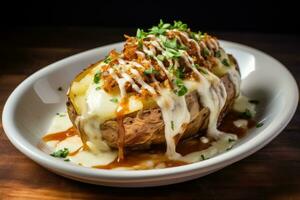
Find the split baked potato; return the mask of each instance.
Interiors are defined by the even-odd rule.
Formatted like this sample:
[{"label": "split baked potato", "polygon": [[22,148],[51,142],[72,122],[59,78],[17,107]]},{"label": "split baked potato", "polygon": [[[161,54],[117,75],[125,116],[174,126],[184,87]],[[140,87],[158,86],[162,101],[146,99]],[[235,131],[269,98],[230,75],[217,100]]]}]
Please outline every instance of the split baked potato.
[{"label": "split baked potato", "polygon": [[[238,65],[235,59],[221,48],[216,38],[206,34],[194,33],[181,22],[176,22],[172,25],[162,23],[146,32],[138,30],[136,37],[127,37],[123,52],[119,53],[113,50],[104,60],[92,65],[79,74],[72,82],[68,94],[67,108],[69,116],[74,125],[79,131],[83,142],[90,141],[112,148],[144,149],[149,148],[154,144],[168,144],[166,131],[172,132],[175,145],[181,139],[187,138],[205,132],[210,126],[212,130],[216,129],[221,120],[231,108],[235,99],[239,93],[239,72]],[[180,109],[184,111],[181,107],[186,104],[188,114],[177,124],[180,128],[174,128],[174,120],[167,121],[166,112],[162,112],[162,107],[158,101],[164,88],[173,92],[176,97],[170,99],[176,105],[168,110]],[[210,103],[203,100],[207,98],[198,87],[205,83],[209,84],[205,88],[211,97],[210,101],[217,101],[215,108],[220,111],[212,111],[213,106],[209,107]],[[212,112],[216,115],[215,129],[209,123],[213,123]],[[189,82],[197,83],[197,87],[187,86]],[[83,127],[92,120],[89,127]],[[176,104],[177,100],[185,104]],[[214,85],[218,85],[217,89],[213,89]],[[170,118],[176,119],[175,115]],[[166,129],[170,124],[171,128]],[[86,133],[89,131],[94,133]]]}]

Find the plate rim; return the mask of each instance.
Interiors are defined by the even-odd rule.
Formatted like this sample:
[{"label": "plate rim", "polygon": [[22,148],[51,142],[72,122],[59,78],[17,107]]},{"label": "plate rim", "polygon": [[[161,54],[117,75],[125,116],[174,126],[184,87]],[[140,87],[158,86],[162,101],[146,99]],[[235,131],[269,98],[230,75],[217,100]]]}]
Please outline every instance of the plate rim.
[{"label": "plate rim", "polygon": [[22,138],[14,124],[12,112],[16,107],[19,98],[24,92],[24,88],[28,87],[35,79],[59,68],[66,63],[80,58],[93,53],[96,51],[104,51],[108,48],[113,49],[110,47],[122,45],[125,42],[120,42],[106,45],[78,53],[48,65],[40,69],[25,79],[15,88],[6,101],[2,114],[2,121],[4,132],[12,144],[20,151],[32,160],[45,167],[57,170],[71,175],[84,176],[91,179],[96,178],[118,180],[133,179],[148,179],[159,178],[163,176],[177,175],[179,177],[183,177],[192,174],[202,173],[199,170],[204,172],[227,166],[252,154],[260,149],[276,137],[287,125],[295,114],[297,108],[299,96],[297,83],[295,79],[286,67],[276,59],[265,53],[257,49],[238,43],[222,40],[220,40],[221,46],[234,47],[245,49],[256,54],[259,54],[277,63],[280,68],[283,68],[290,81],[289,82],[293,96],[290,100],[288,110],[276,119],[280,122],[271,127],[269,126],[262,130],[259,134],[240,146],[220,155],[222,156],[216,156],[207,160],[193,163],[181,166],[163,169],[137,170],[129,171],[115,170],[95,169],[86,167],[78,166],[74,164],[67,163],[48,156],[36,147]]}]

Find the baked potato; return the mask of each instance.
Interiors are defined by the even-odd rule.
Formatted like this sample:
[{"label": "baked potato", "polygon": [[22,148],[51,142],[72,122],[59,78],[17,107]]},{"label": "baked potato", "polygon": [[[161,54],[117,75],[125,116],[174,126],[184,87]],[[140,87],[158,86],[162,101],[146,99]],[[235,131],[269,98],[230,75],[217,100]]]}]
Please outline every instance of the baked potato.
[{"label": "baked potato", "polygon": [[207,131],[207,136],[217,139],[221,133],[217,128],[222,119],[231,108],[235,99],[238,95],[240,81],[238,65],[234,57],[226,53],[220,46],[216,38],[206,34],[192,32],[186,25],[180,22],[176,22],[172,25],[161,22],[158,26],[154,26],[147,32],[138,29],[136,37],[126,36],[127,40],[121,53],[112,50],[106,58],[92,65],[79,74],[71,84],[68,94],[67,109],[71,120],[80,133],[83,142],[91,141],[97,149],[108,150],[112,148],[118,148],[120,152],[119,157],[123,153],[123,149],[141,149],[150,148],[154,144],[166,144],[169,157],[176,155],[175,147],[179,140],[193,136]]}]

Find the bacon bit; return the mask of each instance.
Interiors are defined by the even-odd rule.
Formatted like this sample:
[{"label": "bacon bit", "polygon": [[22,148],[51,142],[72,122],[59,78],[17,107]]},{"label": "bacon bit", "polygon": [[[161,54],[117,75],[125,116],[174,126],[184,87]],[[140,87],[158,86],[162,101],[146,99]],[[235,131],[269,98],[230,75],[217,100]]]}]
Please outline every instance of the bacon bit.
[{"label": "bacon bit", "polygon": [[126,34],[124,34],[124,38],[128,41],[129,39],[134,38]]},{"label": "bacon bit", "polygon": [[140,91],[141,97],[145,97],[150,95],[151,94],[147,91],[149,90],[143,89]]},{"label": "bacon bit", "polygon": [[110,52],[109,56],[112,60],[117,59],[119,57],[120,53],[119,53],[114,49]]},{"label": "bacon bit", "polygon": [[117,85],[117,83],[115,79],[110,75],[104,77],[104,82],[103,89],[107,92],[109,92],[113,90],[113,87],[114,89]]},{"label": "bacon bit", "polygon": [[136,59],[137,57],[136,53],[135,53],[137,49],[137,46],[136,45],[126,44],[125,43],[125,47],[123,51],[124,57],[124,59],[131,60]]}]

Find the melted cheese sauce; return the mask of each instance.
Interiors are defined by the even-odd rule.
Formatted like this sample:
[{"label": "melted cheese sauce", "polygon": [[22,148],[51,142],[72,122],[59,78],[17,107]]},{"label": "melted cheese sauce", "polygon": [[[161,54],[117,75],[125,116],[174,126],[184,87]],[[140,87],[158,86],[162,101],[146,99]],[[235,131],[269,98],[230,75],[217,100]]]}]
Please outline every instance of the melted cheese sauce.
[{"label": "melted cheese sauce", "polygon": [[190,114],[186,104],[185,97],[183,96],[178,96],[173,93],[175,92],[165,89],[161,91],[161,96],[158,97],[157,102],[157,103],[161,109],[165,126],[165,136],[167,145],[167,149],[166,154],[170,159],[177,159],[181,157],[181,155],[176,152],[176,146],[174,138],[175,136],[184,132],[185,130],[186,125],[190,122]]},{"label": "melted cheese sauce", "polygon": [[[66,112],[61,114],[54,117],[52,122],[47,133],[43,138],[43,141],[41,147],[45,152],[50,153],[66,148],[69,150],[69,154],[66,159],[68,159],[73,163],[83,166],[88,167],[92,167],[96,165],[105,165],[110,163],[114,161],[117,157],[117,151],[113,150],[107,151],[107,147],[106,143],[103,151],[99,150],[99,146],[95,147],[96,139],[92,140],[94,142],[87,142],[85,147],[77,131],[73,128],[72,134],[69,134],[72,126],[73,126]],[[97,131],[98,130],[93,130],[90,132]]]},{"label": "melted cheese sauce", "polygon": [[[239,113],[230,112],[224,119],[223,122],[219,128],[223,131],[227,131],[229,130],[234,134],[224,134],[217,140],[211,140],[204,136],[198,136],[180,141],[176,146],[176,150],[181,156],[176,158],[170,159],[165,153],[167,147],[160,145],[153,146],[150,150],[127,152],[125,160],[119,161],[117,159],[117,150],[105,151],[100,151],[89,142],[86,143],[87,147],[84,147],[76,129],[72,127],[72,124],[66,115],[55,116],[47,134],[43,138],[41,149],[50,154],[51,153],[68,147],[69,153],[67,159],[72,163],[87,167],[116,170],[130,170],[153,169],[172,167],[183,165],[208,159],[225,152],[232,148],[235,143],[246,133],[248,129],[254,126],[256,122],[249,120],[239,119]],[[247,122],[247,126],[236,127],[236,121],[242,120]]]}]

